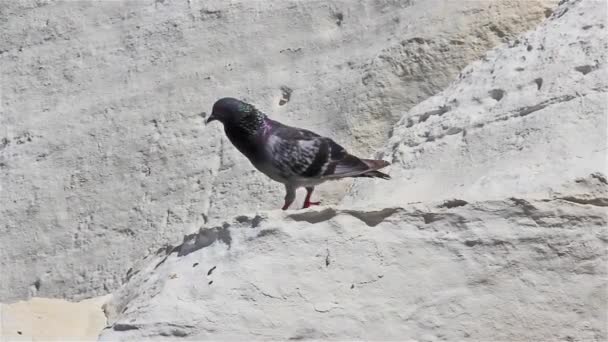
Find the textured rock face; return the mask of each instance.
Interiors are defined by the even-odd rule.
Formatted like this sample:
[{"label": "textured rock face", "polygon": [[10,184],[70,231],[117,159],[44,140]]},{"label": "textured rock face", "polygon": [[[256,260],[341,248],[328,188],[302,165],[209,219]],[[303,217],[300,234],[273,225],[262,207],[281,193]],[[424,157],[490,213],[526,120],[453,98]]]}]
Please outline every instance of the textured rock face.
[{"label": "textured rock face", "polygon": [[484,340],[607,340],[607,297],[606,270],[608,239],[608,181],[605,174],[605,155],[606,101],[606,67],[605,2],[573,1],[561,5],[551,19],[532,32],[467,67],[458,82],[404,115],[384,153],[394,161],[391,172],[395,179],[386,185],[367,181],[358,183],[343,205],[289,213],[274,211],[239,216],[223,225],[205,228],[184,238],[183,244],[156,251],[131,268],[127,282],[105,307],[111,324],[101,335],[102,340],[179,337],[225,340],[265,339]]},{"label": "textured rock face", "polygon": [[[264,216],[242,217],[224,226],[188,236],[183,244],[168,252],[164,250],[144,260],[107,308],[115,324],[102,332],[102,340],[116,341],[177,336],[195,339],[232,340],[264,339],[485,340],[604,340],[606,336],[606,286],[604,280],[606,259],[606,211],[604,207],[547,198],[531,201],[519,197],[505,200],[468,203],[433,203],[378,209],[320,209],[282,216],[276,211]],[[607,200],[606,184],[595,181],[594,186],[603,188],[603,199]]]},{"label": "textured rock face", "polygon": [[[155,1],[103,2],[99,3],[30,1],[0,3],[0,70],[2,77],[0,129],[0,274],[0,299],[9,300],[37,295],[77,298],[105,293],[118,286],[130,261],[219,217],[280,206],[282,187],[255,173],[249,163],[229,145],[217,127],[203,127],[200,111],[208,111],[215,98],[228,95],[248,98],[275,118],[331,135],[357,153],[366,153],[383,144],[391,126],[404,110],[446,86],[464,65],[490,47],[536,25],[548,13],[554,2],[529,0],[484,2],[404,1],[269,2],[261,1]],[[345,183],[336,183],[320,189],[326,203],[339,200]]]},{"label": "textured rock face", "polygon": [[608,52],[606,2],[583,1],[572,7],[564,7],[538,29],[517,39],[508,45],[491,51],[481,60],[473,63],[462,71],[458,81],[439,94],[421,103],[405,114],[397,125],[383,153],[384,158],[393,162],[390,172],[395,181],[388,184],[363,182],[356,185],[344,203],[372,202],[378,205],[453,198],[475,200],[517,195],[532,197],[541,194],[564,191],[561,186],[573,179],[607,169],[607,128]]}]

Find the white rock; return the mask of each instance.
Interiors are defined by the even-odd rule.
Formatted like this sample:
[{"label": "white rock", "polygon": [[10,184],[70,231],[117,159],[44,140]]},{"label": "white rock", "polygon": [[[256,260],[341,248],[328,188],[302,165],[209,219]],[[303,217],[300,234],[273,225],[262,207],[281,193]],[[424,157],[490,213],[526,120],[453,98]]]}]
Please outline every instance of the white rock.
[{"label": "white rock", "polygon": [[[103,331],[100,340],[126,341],[177,336],[195,340],[282,340],[294,339],[379,340],[603,340],[607,337],[605,324],[606,302],[605,266],[606,262],[606,208],[547,198],[537,200],[511,199],[467,203],[429,203],[400,207],[357,209],[327,207],[284,215],[276,211],[241,217],[223,227],[203,230],[185,238],[183,245],[151,255],[132,271],[130,279],[106,307],[113,325]],[[603,200],[608,199],[607,185],[596,180],[595,188],[603,188]]]},{"label": "white rock", "polygon": [[576,178],[607,170],[608,86],[608,46],[606,1],[581,1],[563,7],[537,29],[507,45],[495,49],[463,70],[458,80],[441,93],[421,103],[405,114],[395,128],[383,156],[394,163],[389,172],[395,180],[389,183],[377,182],[359,182],[343,203],[351,205],[359,204],[393,205],[411,202],[457,198],[467,200],[477,200],[517,195],[529,197],[562,191],[561,186]]},{"label": "white rock", "polygon": [[[31,295],[79,298],[102,294],[118,287],[129,264],[149,251],[198,229],[204,222],[244,212],[280,207],[282,187],[255,172],[248,162],[228,143],[218,127],[204,127],[200,111],[209,111],[213,101],[222,96],[245,97],[279,120],[333,136],[356,153],[365,154],[384,144],[389,130],[403,111],[445,87],[467,62],[480,56],[488,48],[534,26],[556,1],[374,1],[370,0],[322,2],[296,1],[145,1],[121,2],[64,2],[28,1],[2,2],[0,18],[0,70],[3,82],[0,110],[0,274],[0,300],[13,300]],[[318,189],[327,204],[340,200],[346,183],[336,183]]]},{"label": "white rock", "polygon": [[[496,50],[466,69],[462,78],[441,94],[414,108],[395,130],[387,151],[394,154],[393,182],[359,183],[350,204],[289,213],[274,211],[240,216],[229,222],[185,237],[181,245],[162,249],[144,259],[129,272],[129,279],[105,307],[111,324],[100,336],[101,340],[157,339],[175,336],[201,340],[450,340],[505,341],[606,340],[607,285],[605,281],[608,243],[608,184],[598,150],[606,143],[599,131],[605,127],[605,59],[606,37],[602,35],[605,4],[591,1],[575,1],[563,4],[551,20],[513,44]],[[426,191],[434,193],[438,201],[421,191],[422,202],[404,204],[417,198],[407,194],[408,174],[425,176]],[[592,59],[598,61],[589,73],[578,72]],[[428,113],[444,104],[452,107],[446,113]],[[539,90],[536,78],[544,79]],[[464,183],[462,191],[452,189]]]}]

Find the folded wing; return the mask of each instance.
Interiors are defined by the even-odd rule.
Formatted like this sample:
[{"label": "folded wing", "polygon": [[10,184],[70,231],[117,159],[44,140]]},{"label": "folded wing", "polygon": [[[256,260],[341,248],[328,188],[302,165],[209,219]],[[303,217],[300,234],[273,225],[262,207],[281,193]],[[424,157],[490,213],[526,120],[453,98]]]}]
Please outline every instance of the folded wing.
[{"label": "folded wing", "polygon": [[272,133],[268,140],[268,144],[274,165],[285,178],[305,178],[334,179],[348,177],[376,177],[388,179],[389,176],[376,170],[389,165],[387,161],[379,160],[361,159],[348,153],[344,148],[329,138],[323,137],[313,132],[283,125],[279,125]]}]

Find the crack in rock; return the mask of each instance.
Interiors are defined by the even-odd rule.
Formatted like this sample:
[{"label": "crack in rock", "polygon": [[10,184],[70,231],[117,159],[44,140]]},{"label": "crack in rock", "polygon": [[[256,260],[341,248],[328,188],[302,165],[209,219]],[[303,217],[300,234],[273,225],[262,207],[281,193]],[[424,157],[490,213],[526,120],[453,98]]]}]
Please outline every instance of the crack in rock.
[{"label": "crack in rock", "polygon": [[567,196],[563,197],[558,197],[555,199],[559,199],[570,202],[585,205],[590,205],[602,207],[608,207],[608,198],[601,197],[591,198],[582,198],[574,196]]}]

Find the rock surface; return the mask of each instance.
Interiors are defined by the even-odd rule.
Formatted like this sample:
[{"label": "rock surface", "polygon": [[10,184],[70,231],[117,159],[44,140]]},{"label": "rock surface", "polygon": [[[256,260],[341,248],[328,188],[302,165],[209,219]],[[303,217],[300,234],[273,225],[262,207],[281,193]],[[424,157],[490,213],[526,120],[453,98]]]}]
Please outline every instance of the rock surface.
[{"label": "rock surface", "polygon": [[99,334],[106,324],[106,318],[102,309],[102,304],[108,300],[108,296],[105,296],[76,302],[69,302],[61,299],[39,298],[33,298],[27,301],[22,301],[10,304],[0,304],[0,341],[96,341]]},{"label": "rock surface", "polygon": [[608,339],[607,314],[608,181],[606,177],[606,39],[605,2],[573,1],[562,4],[547,22],[508,45],[501,46],[465,69],[456,84],[404,114],[383,154],[393,160],[391,183],[360,181],[342,205],[292,212],[270,211],[238,216],[234,220],[187,235],[181,245],[169,246],[147,256],[128,272],[128,280],[105,307],[111,324],[102,332],[101,341],[177,337],[220,340],[332,339],[341,340],[533,340],[604,341]]},{"label": "rock surface", "polygon": [[[0,300],[13,300],[35,295],[80,298],[107,293],[121,284],[128,264],[162,244],[176,239],[219,217],[280,206],[282,187],[255,173],[249,163],[230,146],[217,127],[203,128],[200,111],[208,111],[215,98],[228,95],[247,98],[277,119],[331,135],[356,153],[365,154],[384,144],[390,128],[406,109],[445,87],[465,65],[491,47],[533,27],[550,12],[555,1],[374,1],[370,0],[322,2],[292,1],[173,1],[151,0],[119,2],[4,1],[0,5],[0,71],[2,75],[0,129],[0,274]],[[339,200],[346,183],[334,183],[318,190],[328,204]]]},{"label": "rock surface", "polygon": [[[598,340],[606,340],[606,248],[608,239],[605,207],[573,203],[567,200],[510,198],[503,200],[468,203],[430,203],[372,209],[323,208],[284,215],[276,211],[256,216],[242,216],[222,227],[206,229],[186,237],[183,244],[150,256],[134,269],[126,286],[115,294],[116,299],[106,307],[113,325],[102,332],[101,340],[124,341],[175,336],[198,340],[275,340],[279,339],[398,340]],[[608,199],[606,184],[599,183],[603,189],[603,200]]]},{"label": "rock surface", "polygon": [[457,198],[468,200],[478,200],[516,195],[530,197],[562,192],[562,186],[572,180],[599,171],[606,173],[608,152],[607,133],[608,51],[606,1],[583,1],[562,8],[536,30],[522,36],[505,46],[497,48],[464,69],[458,80],[441,93],[415,106],[398,122],[386,147],[380,156],[393,163],[390,173],[395,180],[389,183],[358,183],[343,203],[372,202],[379,206],[400,203]]}]

